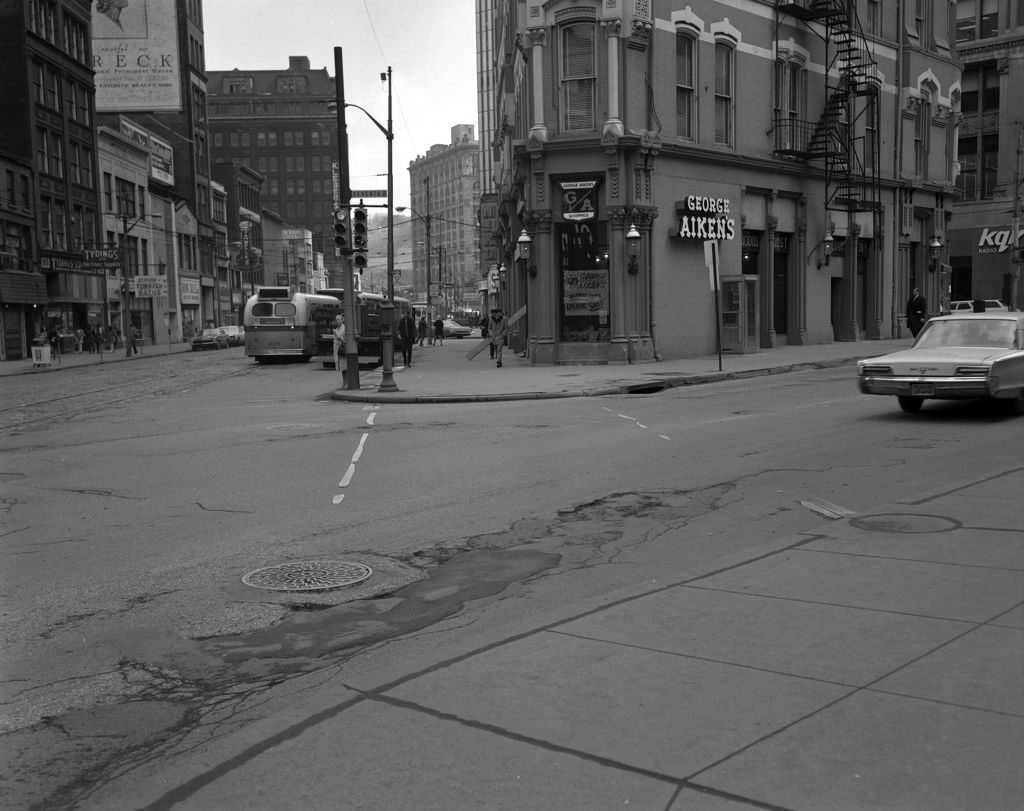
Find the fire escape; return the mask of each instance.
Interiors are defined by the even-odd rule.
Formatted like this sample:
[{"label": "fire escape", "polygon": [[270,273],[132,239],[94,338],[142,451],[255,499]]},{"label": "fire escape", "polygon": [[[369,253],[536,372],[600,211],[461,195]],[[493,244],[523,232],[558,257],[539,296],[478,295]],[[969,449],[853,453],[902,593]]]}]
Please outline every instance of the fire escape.
[{"label": "fire escape", "polygon": [[818,121],[805,121],[779,116],[775,122],[775,153],[804,161],[824,161],[827,210],[848,213],[851,223],[856,212],[871,212],[874,219],[874,235],[880,234],[881,198],[879,171],[880,156],[878,100],[880,81],[877,64],[869,51],[857,16],[855,0],[778,0],[776,13],[797,18],[822,33],[825,45],[826,102]]}]

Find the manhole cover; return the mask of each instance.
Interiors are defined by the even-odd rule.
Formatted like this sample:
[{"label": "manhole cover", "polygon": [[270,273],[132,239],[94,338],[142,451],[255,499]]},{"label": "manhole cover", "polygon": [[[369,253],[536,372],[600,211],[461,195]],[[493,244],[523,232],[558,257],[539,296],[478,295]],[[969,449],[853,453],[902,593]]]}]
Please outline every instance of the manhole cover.
[{"label": "manhole cover", "polygon": [[940,516],[913,514],[879,514],[850,519],[850,525],[865,531],[898,534],[924,534],[946,532],[958,529],[962,526],[960,522],[950,518]]},{"label": "manhole cover", "polygon": [[345,561],[304,561],[281,564],[252,571],[241,578],[243,583],[252,587],[278,591],[319,591],[339,588],[360,582],[370,577],[373,569],[363,564]]}]

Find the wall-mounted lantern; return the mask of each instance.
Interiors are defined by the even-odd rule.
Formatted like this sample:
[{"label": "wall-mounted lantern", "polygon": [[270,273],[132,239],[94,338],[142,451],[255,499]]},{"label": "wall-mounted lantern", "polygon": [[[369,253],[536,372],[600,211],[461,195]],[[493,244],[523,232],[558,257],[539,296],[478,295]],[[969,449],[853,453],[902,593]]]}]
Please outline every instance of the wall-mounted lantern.
[{"label": "wall-mounted lantern", "polygon": [[532,277],[537,276],[537,268],[535,264],[530,264],[532,240],[524,226],[517,240],[517,244],[519,251],[519,257],[524,263],[528,273]]},{"label": "wall-mounted lantern", "polygon": [[928,245],[930,262],[929,270],[933,272],[937,269],[941,255],[943,245],[943,241],[939,235],[933,235]]},{"label": "wall-mounted lantern", "polygon": [[640,244],[641,235],[634,224],[631,224],[625,235],[627,248],[628,262],[627,269],[630,274],[635,275],[639,272],[639,261]]},{"label": "wall-mounted lantern", "polygon": [[820,242],[813,247],[807,258],[809,260],[811,255],[820,247],[821,253],[817,263],[817,268],[820,269],[825,266],[828,266],[834,249],[835,243],[834,236],[830,230]]}]

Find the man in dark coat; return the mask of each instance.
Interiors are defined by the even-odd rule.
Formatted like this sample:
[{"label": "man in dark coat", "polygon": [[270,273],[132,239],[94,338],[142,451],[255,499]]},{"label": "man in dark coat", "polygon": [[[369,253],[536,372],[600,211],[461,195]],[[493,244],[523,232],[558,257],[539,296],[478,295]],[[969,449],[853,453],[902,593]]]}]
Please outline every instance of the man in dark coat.
[{"label": "man in dark coat", "polygon": [[398,334],[402,349],[403,362],[405,366],[411,366],[413,347],[417,339],[417,330],[415,321],[412,315],[408,311],[399,319],[398,326]]},{"label": "man in dark coat", "polygon": [[906,310],[906,320],[913,337],[917,336],[927,318],[927,304],[925,299],[921,294],[919,288],[914,288],[911,296],[907,303]]}]

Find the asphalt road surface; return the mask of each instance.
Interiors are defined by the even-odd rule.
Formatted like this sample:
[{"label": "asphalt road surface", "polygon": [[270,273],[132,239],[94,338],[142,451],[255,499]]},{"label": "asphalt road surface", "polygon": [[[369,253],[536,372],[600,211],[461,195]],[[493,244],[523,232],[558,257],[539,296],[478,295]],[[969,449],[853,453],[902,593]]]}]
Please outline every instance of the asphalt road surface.
[{"label": "asphalt road surface", "polygon": [[[812,527],[839,511],[859,511],[1018,461],[1023,422],[1001,418],[981,403],[935,404],[914,419],[901,414],[890,399],[859,396],[849,367],[674,389],[654,395],[480,404],[363,406],[329,399],[336,375],[314,364],[258,366],[234,349],[4,379],[0,391],[4,651],[0,721],[0,783],[4,808],[71,808],[87,800],[91,790],[205,726],[211,733],[258,718],[261,698],[369,657],[386,657],[427,645],[447,645],[621,586],[646,581]],[[276,592],[245,585],[241,577],[263,567],[312,560],[372,569],[372,577],[344,588],[315,592]]]}]

